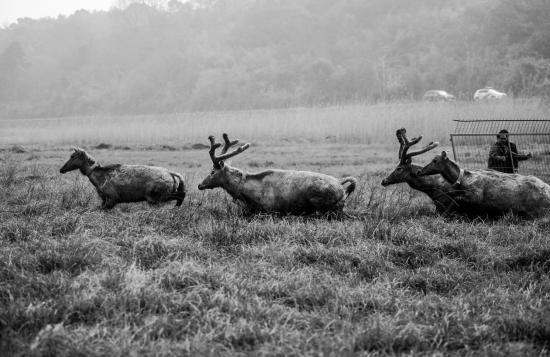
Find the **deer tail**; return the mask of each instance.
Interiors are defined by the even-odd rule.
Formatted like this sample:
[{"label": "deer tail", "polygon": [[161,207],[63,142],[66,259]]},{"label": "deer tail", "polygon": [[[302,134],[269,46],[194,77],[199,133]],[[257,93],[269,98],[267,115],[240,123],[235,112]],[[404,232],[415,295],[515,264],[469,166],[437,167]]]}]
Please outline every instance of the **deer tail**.
[{"label": "deer tail", "polygon": [[340,182],[342,186],[346,184],[346,183],[350,183],[349,184],[345,189],[345,195],[344,200],[348,198],[351,193],[355,190],[357,183],[357,179],[353,177],[346,177]]},{"label": "deer tail", "polygon": [[172,198],[176,199],[176,206],[180,206],[185,198],[186,194],[184,181],[183,177],[179,174],[175,173],[170,173],[174,182],[174,187],[173,192],[171,196]]}]

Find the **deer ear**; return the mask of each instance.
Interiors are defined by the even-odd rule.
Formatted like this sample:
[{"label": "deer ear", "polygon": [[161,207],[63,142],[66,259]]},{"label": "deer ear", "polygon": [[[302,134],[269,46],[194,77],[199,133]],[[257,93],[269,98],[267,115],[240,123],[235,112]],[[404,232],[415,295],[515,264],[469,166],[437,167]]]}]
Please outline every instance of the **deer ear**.
[{"label": "deer ear", "polygon": [[444,158],[448,158],[447,157],[446,151],[442,151],[441,155],[443,159]]},{"label": "deer ear", "polygon": [[223,169],[225,165],[223,160],[219,162],[219,165],[221,169]]}]

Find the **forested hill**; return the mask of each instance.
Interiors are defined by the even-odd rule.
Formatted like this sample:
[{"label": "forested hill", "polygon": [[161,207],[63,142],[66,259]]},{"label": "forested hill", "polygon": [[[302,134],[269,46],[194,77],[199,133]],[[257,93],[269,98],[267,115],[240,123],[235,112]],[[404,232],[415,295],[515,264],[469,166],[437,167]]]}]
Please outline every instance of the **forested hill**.
[{"label": "forested hill", "polygon": [[48,116],[111,113],[165,113],[195,110],[215,110],[282,107],[286,106],[407,99],[417,99],[428,89],[445,89],[460,97],[469,98],[475,89],[491,84],[516,96],[549,95],[550,88],[550,0],[215,0],[186,2],[157,0],[102,12],[79,11],[71,16],[37,20],[25,19],[0,30],[0,117]]}]

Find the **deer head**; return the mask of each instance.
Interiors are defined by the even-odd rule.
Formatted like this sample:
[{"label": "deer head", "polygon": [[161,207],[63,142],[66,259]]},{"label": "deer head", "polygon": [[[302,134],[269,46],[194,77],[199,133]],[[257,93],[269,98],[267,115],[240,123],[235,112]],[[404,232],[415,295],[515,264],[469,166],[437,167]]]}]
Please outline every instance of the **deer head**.
[{"label": "deer head", "polygon": [[412,164],[412,157],[426,152],[438,146],[439,142],[431,142],[423,148],[417,151],[411,152],[407,152],[411,147],[419,142],[422,138],[422,136],[408,140],[405,127],[396,131],[396,135],[400,145],[398,157],[399,159],[399,163],[395,170],[381,182],[383,186],[409,181],[412,176],[418,177],[419,166],[415,167]]},{"label": "deer head", "polygon": [[230,141],[227,134],[225,132],[223,135],[224,144],[220,155],[216,156],[215,152],[222,144],[215,142],[214,136],[209,136],[210,145],[209,154],[213,164],[213,168],[209,176],[206,177],[198,186],[198,190],[211,189],[223,186],[228,180],[234,170],[236,170],[224,164],[224,160],[226,160],[241,153],[249,148],[250,144],[247,143],[228,153],[229,148],[238,143],[238,140]]},{"label": "deer head", "polygon": [[449,165],[451,165],[451,161],[446,152],[447,151],[442,151],[441,155],[436,155],[429,164],[423,167],[419,174],[421,176],[440,174],[444,172]]},{"label": "deer head", "polygon": [[95,160],[83,150],[79,148],[73,148],[74,152],[71,155],[68,161],[64,164],[60,170],[60,173],[64,173],[78,169],[79,169],[83,172],[84,169],[91,166],[95,164]]}]

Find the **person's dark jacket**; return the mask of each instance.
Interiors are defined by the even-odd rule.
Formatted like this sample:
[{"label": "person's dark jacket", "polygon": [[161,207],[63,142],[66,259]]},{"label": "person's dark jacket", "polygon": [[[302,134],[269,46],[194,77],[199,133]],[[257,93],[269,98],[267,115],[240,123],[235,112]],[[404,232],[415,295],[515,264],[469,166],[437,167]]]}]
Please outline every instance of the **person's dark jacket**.
[{"label": "person's dark jacket", "polygon": [[518,168],[518,161],[528,160],[526,159],[530,158],[526,155],[518,154],[517,148],[515,143],[510,142],[506,142],[496,141],[492,146],[490,150],[488,162],[488,168],[491,169],[506,173],[514,173]]}]

